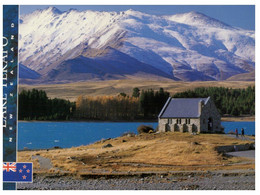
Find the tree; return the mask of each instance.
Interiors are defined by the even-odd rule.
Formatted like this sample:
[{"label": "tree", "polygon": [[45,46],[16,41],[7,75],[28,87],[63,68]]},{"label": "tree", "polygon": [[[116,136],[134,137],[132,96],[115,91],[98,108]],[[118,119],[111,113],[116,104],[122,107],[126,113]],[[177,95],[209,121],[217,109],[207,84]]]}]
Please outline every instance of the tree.
[{"label": "tree", "polygon": [[140,89],[136,87],[134,88],[133,89],[132,97],[134,97],[138,98],[140,95]]},{"label": "tree", "polygon": [[125,97],[127,96],[126,93],[122,92],[118,95],[120,96]]},{"label": "tree", "polygon": [[133,97],[115,96],[104,96],[88,97],[84,97],[80,96],[77,101],[76,104],[76,111],[75,116],[78,117],[86,119],[103,120],[132,120],[136,118],[138,114],[138,99]]},{"label": "tree", "polygon": [[69,119],[73,114],[74,109],[75,111],[75,103],[71,103],[70,101],[62,99],[54,98],[56,99],[49,99],[47,96],[45,91],[34,89],[26,91],[24,90],[19,94],[18,99],[19,112],[18,119],[21,120],[31,119],[38,120],[64,120]]},{"label": "tree", "polygon": [[173,96],[176,98],[194,98],[198,97],[205,98],[209,96],[212,98],[221,115],[226,115],[224,114],[236,116],[243,115],[254,115],[255,101],[255,87],[250,87],[250,86],[246,89],[236,89],[220,87],[211,87],[207,88],[203,87],[196,88],[193,90],[188,90],[184,92],[178,93],[177,93]]}]

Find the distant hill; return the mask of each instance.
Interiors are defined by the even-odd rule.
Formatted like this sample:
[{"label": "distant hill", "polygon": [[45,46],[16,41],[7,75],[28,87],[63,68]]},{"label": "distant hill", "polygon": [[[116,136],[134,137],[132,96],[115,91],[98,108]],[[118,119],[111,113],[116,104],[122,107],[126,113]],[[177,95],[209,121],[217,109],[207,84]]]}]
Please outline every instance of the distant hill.
[{"label": "distant hill", "polygon": [[254,72],[239,74],[235,75],[227,79],[227,81],[255,81],[255,71],[252,71]]}]

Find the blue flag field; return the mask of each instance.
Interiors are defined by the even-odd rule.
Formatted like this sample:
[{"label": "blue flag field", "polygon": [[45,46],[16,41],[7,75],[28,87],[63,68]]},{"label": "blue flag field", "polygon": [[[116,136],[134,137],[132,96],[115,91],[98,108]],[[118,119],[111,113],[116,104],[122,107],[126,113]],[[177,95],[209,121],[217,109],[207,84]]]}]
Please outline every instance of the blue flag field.
[{"label": "blue flag field", "polygon": [[3,165],[3,182],[32,182],[32,177],[33,173],[32,167],[33,169],[32,163],[24,163],[8,162],[4,162]]}]

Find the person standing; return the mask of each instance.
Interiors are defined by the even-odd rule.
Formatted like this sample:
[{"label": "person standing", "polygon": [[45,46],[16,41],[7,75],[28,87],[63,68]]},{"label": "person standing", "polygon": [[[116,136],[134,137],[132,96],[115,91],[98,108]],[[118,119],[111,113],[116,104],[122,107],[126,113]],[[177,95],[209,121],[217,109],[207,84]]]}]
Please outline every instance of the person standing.
[{"label": "person standing", "polygon": [[244,137],[244,129],[242,127],[241,132],[241,136]]},{"label": "person standing", "polygon": [[236,128],[235,130],[236,138],[238,138],[238,129]]}]

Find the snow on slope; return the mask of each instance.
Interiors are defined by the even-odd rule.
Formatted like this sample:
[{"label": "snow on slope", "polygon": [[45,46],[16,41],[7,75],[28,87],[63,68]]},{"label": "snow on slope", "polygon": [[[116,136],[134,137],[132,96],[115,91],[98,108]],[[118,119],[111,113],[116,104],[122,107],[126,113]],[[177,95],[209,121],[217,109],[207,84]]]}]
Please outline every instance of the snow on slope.
[{"label": "snow on slope", "polygon": [[20,61],[24,63],[29,67],[35,70],[40,71],[60,58],[68,51],[72,50],[77,46],[83,42],[87,42],[94,36],[100,35],[100,44],[102,44],[102,39],[108,31],[108,24],[115,20],[118,16],[111,13],[101,13],[89,11],[84,12],[80,12],[73,10],[64,13],[58,12],[56,8],[51,7],[41,11],[36,11],[29,15],[27,15],[21,18],[22,22],[20,26],[20,38],[21,42],[20,47]]},{"label": "snow on slope", "polygon": [[[84,11],[71,10],[67,12],[61,12],[53,7],[43,10],[39,10],[27,15],[21,17],[19,49],[20,61],[23,64],[40,73],[46,74],[59,66],[63,61],[74,58],[80,55],[94,58],[104,54],[107,47],[112,47],[134,58],[143,63],[151,65],[158,69],[183,80],[220,80],[225,79],[233,75],[252,71],[254,70],[255,44],[254,31],[250,31],[232,27],[212,18],[196,12],[192,12],[170,16],[155,16],[132,10],[121,12],[106,12]],[[194,74],[193,78],[187,78]]]},{"label": "snow on slope", "polygon": [[166,19],[176,22],[194,26],[202,26],[219,28],[226,29],[234,29],[234,27],[232,27],[220,21],[213,18],[211,18],[203,14],[198,12],[193,11],[191,12],[181,14],[177,14],[170,16],[165,16]]}]

